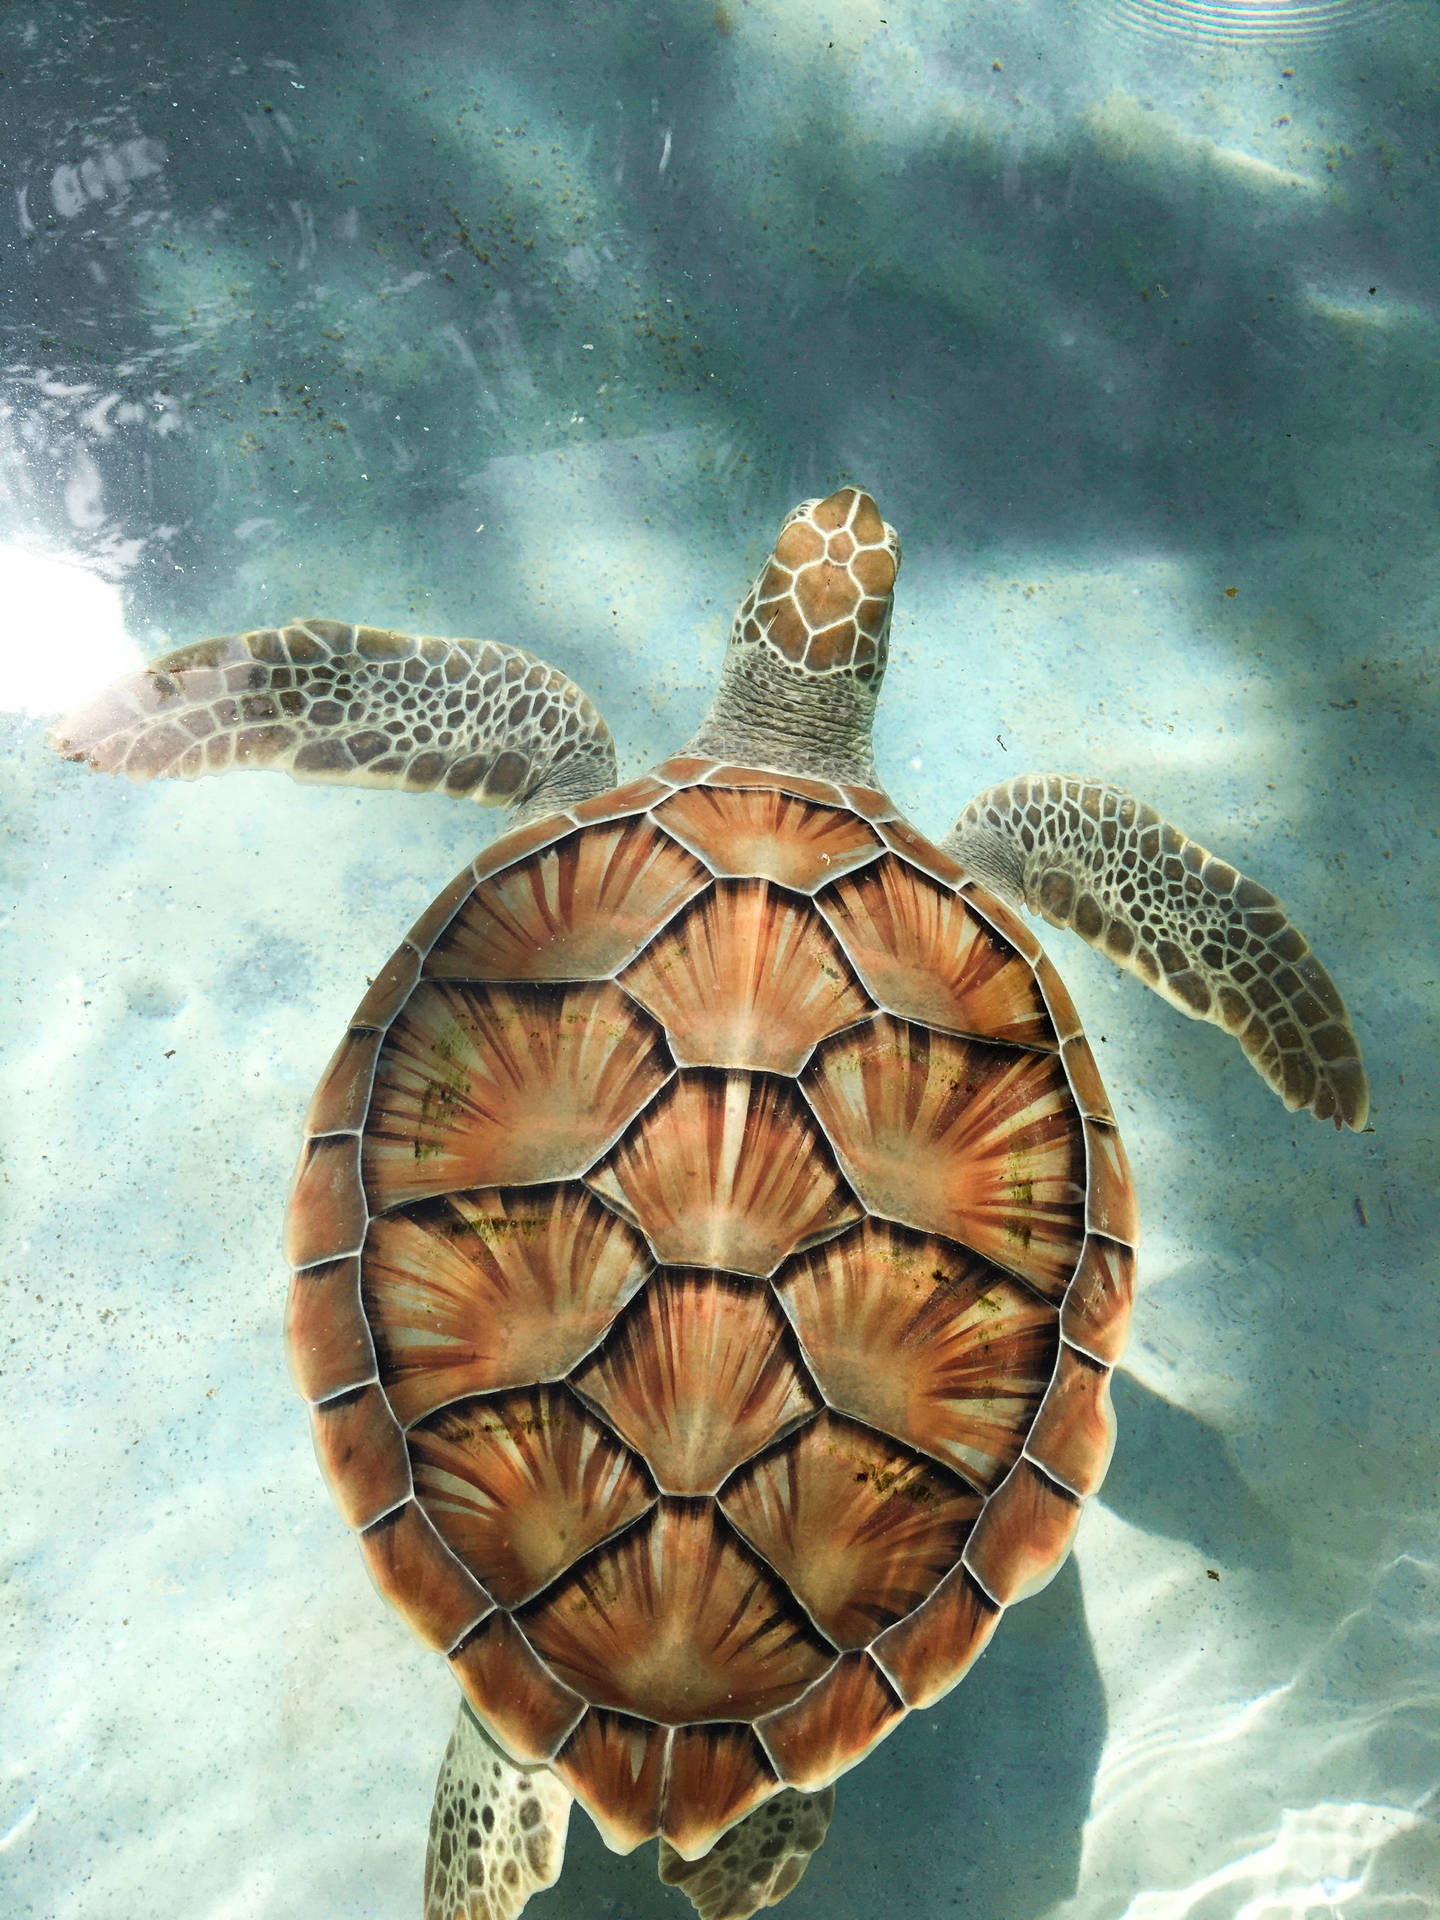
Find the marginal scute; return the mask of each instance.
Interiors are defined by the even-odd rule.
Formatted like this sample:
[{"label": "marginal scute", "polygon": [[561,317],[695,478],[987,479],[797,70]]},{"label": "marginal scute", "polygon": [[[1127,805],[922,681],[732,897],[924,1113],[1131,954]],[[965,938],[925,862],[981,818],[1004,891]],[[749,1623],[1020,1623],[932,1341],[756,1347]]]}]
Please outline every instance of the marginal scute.
[{"label": "marginal scute", "polygon": [[819,1403],[791,1359],[785,1323],[765,1289],[724,1276],[692,1277],[666,1275],[657,1279],[624,1315],[600,1351],[573,1376],[574,1388],[597,1406],[622,1437],[643,1456],[663,1492],[676,1495],[711,1494],[736,1466],[811,1414]]},{"label": "marginal scute", "polygon": [[560,1378],[595,1345],[650,1272],[650,1254],[640,1236],[577,1183],[459,1193],[372,1222],[363,1257],[365,1307],[374,1335],[382,1380],[398,1418],[408,1424],[462,1396]]},{"label": "marginal scute", "polygon": [[797,1073],[817,1041],[873,1011],[829,929],[813,910],[761,881],[720,881],[662,930],[619,981],[665,1028],[670,1049],[679,1066],[712,1066],[790,1074]]},{"label": "marginal scute", "polygon": [[654,777],[664,781],[673,788],[680,788],[701,782],[716,768],[717,762],[707,757],[678,754],[666,759],[654,769]]},{"label": "marginal scute", "polygon": [[675,1728],[671,1743],[669,1769],[661,1832],[682,1859],[693,1860],[710,1850],[717,1832],[727,1829],[774,1792],[779,1781],[750,1725],[710,1724]]},{"label": "marginal scute", "polygon": [[989,1501],[966,1547],[963,1562],[986,1594],[1001,1607],[1031,1596],[1048,1584],[1068,1555],[1080,1513],[1080,1502],[1023,1457]]},{"label": "marginal scute", "polygon": [[1087,1152],[1088,1183],[1085,1215],[1087,1228],[1093,1232],[1137,1246],[1139,1237],[1138,1209],[1128,1162],[1117,1129],[1099,1120],[1087,1119],[1084,1123]]},{"label": "marginal scute", "polygon": [[1084,1156],[1079,1121],[1058,1059],[936,1032],[883,1015],[819,1045],[800,1082],[833,1145],[847,1177],[871,1213],[956,1239],[1046,1291],[1058,1292],[1071,1277],[1084,1229]]},{"label": "marginal scute", "polygon": [[659,1030],[611,983],[547,987],[468,985],[426,981],[417,988],[390,1029],[378,1063],[364,1147],[365,1185],[376,1211],[474,1185],[539,1183],[577,1175],[608,1146],[669,1076],[671,1062]]},{"label": "marginal scute", "polygon": [[1104,1480],[1116,1438],[1108,1369],[1074,1347],[1062,1344],[1055,1372],[1027,1439],[1024,1453],[1050,1477],[1081,1499],[1094,1494]]},{"label": "marginal scute", "polygon": [[461,980],[563,981],[604,978],[633,957],[663,920],[706,885],[709,876],[693,855],[645,821],[626,820],[588,827],[535,853],[476,885],[429,953],[425,969],[428,977]]},{"label": "marginal scute", "polygon": [[1052,1372],[1057,1342],[1054,1310],[1023,1286],[963,1247],[875,1220],[869,1220],[788,1263],[775,1280],[777,1298],[796,1329],[807,1364],[830,1404],[958,1470],[972,1484],[985,1490],[997,1484],[1017,1456]]},{"label": "marginal scute", "polygon": [[1114,1115],[1088,1042],[1082,1034],[1066,1040],[1060,1050],[1076,1105],[1084,1117],[1098,1119],[1114,1125]]},{"label": "marginal scute", "polygon": [[585,1702],[559,1682],[533,1649],[507,1613],[495,1612],[448,1656],[455,1676],[481,1720],[513,1760],[522,1766],[551,1760],[585,1712]]},{"label": "marginal scute", "polygon": [[376,1354],[360,1298],[360,1260],[352,1255],[337,1261],[300,1269],[292,1275],[286,1312],[286,1339],[292,1377],[305,1400],[315,1403],[368,1383],[377,1377]]},{"label": "marginal scute", "polygon": [[431,1524],[413,1499],[380,1519],[359,1536],[369,1572],[382,1596],[393,1605],[421,1640],[436,1651],[446,1652],[493,1610],[491,1602],[473,1578],[445,1547]]},{"label": "marginal scute", "polygon": [[1060,1325],[1063,1338],[1104,1365],[1114,1366],[1121,1358],[1127,1338],[1132,1308],[1136,1255],[1133,1246],[1088,1233],[1074,1276],[1063,1300]]},{"label": "marginal scute", "polygon": [[948,887],[958,886],[964,879],[963,868],[899,816],[876,824],[876,829],[887,846],[917,868]]},{"label": "marginal scute", "polygon": [[717,765],[705,775],[705,784],[720,787],[775,789],[822,805],[834,807],[843,804],[840,790],[830,782],[802,776],[730,765]]},{"label": "marginal scute", "polygon": [[368,1214],[360,1174],[360,1143],[357,1136],[349,1133],[309,1139],[303,1149],[286,1213],[284,1247],[287,1263],[293,1268],[302,1268],[358,1251],[364,1236]]},{"label": "marginal scute", "polygon": [[419,977],[421,961],[419,953],[407,940],[379,970],[356,1011],[351,1024],[353,1028],[386,1028],[404,1003]]},{"label": "marginal scute", "polygon": [[891,1680],[903,1700],[912,1709],[929,1707],[961,1681],[987,1644],[1000,1618],[1000,1610],[961,1564],[955,1568],[918,1609],[880,1635],[871,1648],[872,1657]]},{"label": "marginal scute", "polygon": [[522,1623],[526,1636],[547,1659],[558,1677],[593,1703],[670,1724],[757,1716],[796,1697],[823,1672],[834,1656],[777,1582],[716,1516],[710,1502],[662,1502],[652,1513],[526,1610]]},{"label": "marginal scute", "polygon": [[956,1562],[982,1503],[975,1491],[937,1467],[855,1423],[827,1413],[737,1473],[720,1497],[727,1518],[795,1593],[828,1639],[841,1648],[863,1648],[879,1630],[918,1605]]},{"label": "marginal scute", "polygon": [[906,1711],[905,1705],[870,1656],[855,1651],[846,1655],[798,1702],[761,1720],[756,1729],[779,1775],[789,1785],[812,1791],[822,1788],[859,1762],[893,1727]]},{"label": "marginal scute", "polygon": [[594,1191],[637,1223],[662,1261],[766,1277],[788,1254],[858,1218],[861,1211],[835,1167],[815,1121],[790,1083],[759,1075],[683,1071],[648,1108],[606,1161],[585,1177]]},{"label": "marginal scute", "polygon": [[422,955],[427,954],[447,927],[461,905],[475,888],[473,862],[462,870],[436,897],[409,930],[406,942]]},{"label": "marginal scute", "polygon": [[876,835],[848,810],[817,806],[778,788],[736,788],[691,785],[654,809],[654,818],[721,877],[760,876],[792,890],[807,893],[876,857],[882,849]]},{"label": "marginal scute", "polygon": [[585,1553],[648,1510],[655,1500],[649,1478],[634,1457],[563,1388],[543,1387],[461,1403],[430,1417],[408,1435],[417,1499],[453,1554],[500,1604],[511,1608],[531,1598]]},{"label": "marginal scute", "polygon": [[669,1729],[620,1713],[592,1708],[576,1728],[554,1762],[555,1771],[590,1814],[607,1846],[616,1853],[627,1853],[659,1832],[671,1733]]},{"label": "marginal scute", "polygon": [[569,812],[577,824],[585,825],[626,817],[644,811],[672,791],[671,783],[652,775],[648,775],[571,806]]},{"label": "marginal scute", "polygon": [[816,901],[869,990],[880,1004],[894,1014],[948,1030],[1045,1049],[1055,1049],[1056,1035],[1030,965],[996,934],[963,897],[893,857],[884,859],[827,888]]},{"label": "marginal scute", "polygon": [[410,1497],[412,1490],[410,1466],[403,1436],[380,1387],[373,1383],[353,1392],[311,1407],[312,1437],[318,1461],[342,1517],[351,1528],[361,1530]]},{"label": "marginal scute", "polygon": [[348,1031],[325,1070],[310,1102],[305,1121],[305,1134],[315,1136],[355,1131],[362,1127],[368,1106],[375,1066],[383,1036],[378,1030],[361,1028]]}]

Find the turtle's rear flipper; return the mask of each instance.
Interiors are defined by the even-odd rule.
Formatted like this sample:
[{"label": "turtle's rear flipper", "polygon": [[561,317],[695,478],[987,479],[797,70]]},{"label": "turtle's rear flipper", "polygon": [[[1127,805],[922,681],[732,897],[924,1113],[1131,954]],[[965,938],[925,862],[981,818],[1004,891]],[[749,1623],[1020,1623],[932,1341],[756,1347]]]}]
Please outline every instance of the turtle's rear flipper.
[{"label": "turtle's rear flipper", "polygon": [[834,1788],[815,1794],[785,1788],[724,1834],[709,1852],[696,1861],[687,1861],[663,1839],[660,1844],[660,1878],[664,1883],[680,1886],[695,1907],[700,1920],[747,1920],[763,1907],[776,1905],[798,1882],[827,1831],[834,1805]]},{"label": "turtle's rear flipper", "polygon": [[1302,1107],[1359,1131],[1367,1121],[1368,1088],[1359,1048],[1340,993],[1274,895],[1204,849],[1131,795],[1101,783],[1054,775],[1020,777],[982,792],[965,808],[942,847],[984,886],[1078,935],[1139,977],[1187,1016],[1212,1021],[1236,1036],[1250,1061],[1291,1110]]},{"label": "turtle's rear flipper", "polygon": [[275,769],[301,780],[448,793],[488,804],[548,810],[605,790],[616,782],[615,752],[608,727],[585,694],[563,673],[519,649],[491,642],[412,636],[369,627],[311,619],[198,643],[163,656],[112,686],[55,726],[51,737],[62,755],[142,781],[157,777],[194,778],[231,769]]},{"label": "turtle's rear flipper", "polygon": [[462,1706],[440,1770],[431,1819],[425,1871],[424,1920],[517,1920],[532,1893],[555,1884],[561,1869],[572,1797],[547,1768],[521,1769],[505,1758],[484,1734],[467,1706]]}]

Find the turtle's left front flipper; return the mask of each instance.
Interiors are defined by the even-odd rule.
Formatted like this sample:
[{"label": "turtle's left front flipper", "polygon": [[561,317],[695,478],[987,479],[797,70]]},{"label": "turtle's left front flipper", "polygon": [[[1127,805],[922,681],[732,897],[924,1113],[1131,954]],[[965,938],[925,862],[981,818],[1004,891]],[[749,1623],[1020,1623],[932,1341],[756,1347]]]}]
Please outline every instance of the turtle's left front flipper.
[{"label": "turtle's left front flipper", "polygon": [[425,1870],[424,1920],[518,1920],[532,1893],[554,1885],[561,1871],[572,1796],[546,1767],[522,1768],[509,1761],[482,1728],[463,1701],[439,1773],[431,1818]]},{"label": "turtle's left front flipper", "polygon": [[1302,1107],[1359,1131],[1367,1121],[1368,1088],[1359,1048],[1341,996],[1327,972],[1271,893],[1195,843],[1133,796],[1105,784],[1054,775],[1021,777],[983,791],[964,810],[942,845],[980,884],[1070,930],[1138,976],[1187,1016],[1212,1021],[1237,1037],[1251,1062],[1291,1110]]},{"label": "turtle's left front flipper", "polygon": [[414,636],[335,621],[309,619],[198,643],[158,658],[58,723],[51,738],[64,756],[141,781],[157,777],[191,779],[232,769],[275,769],[301,780],[445,793],[531,813],[565,805],[615,785],[615,751],[608,727],[584,692],[566,675],[519,648],[488,641]]}]

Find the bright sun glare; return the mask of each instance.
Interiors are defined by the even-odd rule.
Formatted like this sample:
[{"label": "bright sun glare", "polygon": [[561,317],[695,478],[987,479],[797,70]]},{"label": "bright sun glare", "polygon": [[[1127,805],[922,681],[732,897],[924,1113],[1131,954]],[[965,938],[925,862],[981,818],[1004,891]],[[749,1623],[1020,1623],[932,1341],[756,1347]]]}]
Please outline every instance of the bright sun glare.
[{"label": "bright sun glare", "polygon": [[74,707],[112,679],[143,664],[142,651],[126,632],[119,589],[71,557],[0,543],[0,709],[35,715],[57,714]]}]

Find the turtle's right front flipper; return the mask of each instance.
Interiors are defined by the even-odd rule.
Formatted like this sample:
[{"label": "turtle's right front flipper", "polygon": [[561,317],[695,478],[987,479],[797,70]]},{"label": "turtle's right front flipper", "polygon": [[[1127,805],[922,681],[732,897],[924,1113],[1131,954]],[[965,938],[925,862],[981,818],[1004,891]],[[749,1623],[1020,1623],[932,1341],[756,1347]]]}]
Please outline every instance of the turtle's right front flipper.
[{"label": "turtle's right front flipper", "polygon": [[493,642],[417,637],[374,628],[313,619],[199,643],[161,657],[58,723],[51,737],[64,756],[141,781],[160,776],[190,779],[230,769],[279,769],[300,780],[444,792],[486,804],[545,811],[603,791],[615,783],[615,753],[609,729],[586,695],[567,676],[520,649]]},{"label": "turtle's right front flipper", "polygon": [[1139,977],[1187,1016],[1219,1024],[1237,1038],[1252,1064],[1290,1109],[1301,1107],[1359,1130],[1368,1116],[1368,1089],[1359,1047],[1338,989],[1273,894],[1191,840],[1151,808],[1116,787],[1066,776],[1023,776],[986,790],[968,804],[941,845],[980,883],[1060,927],[1067,927]]}]

